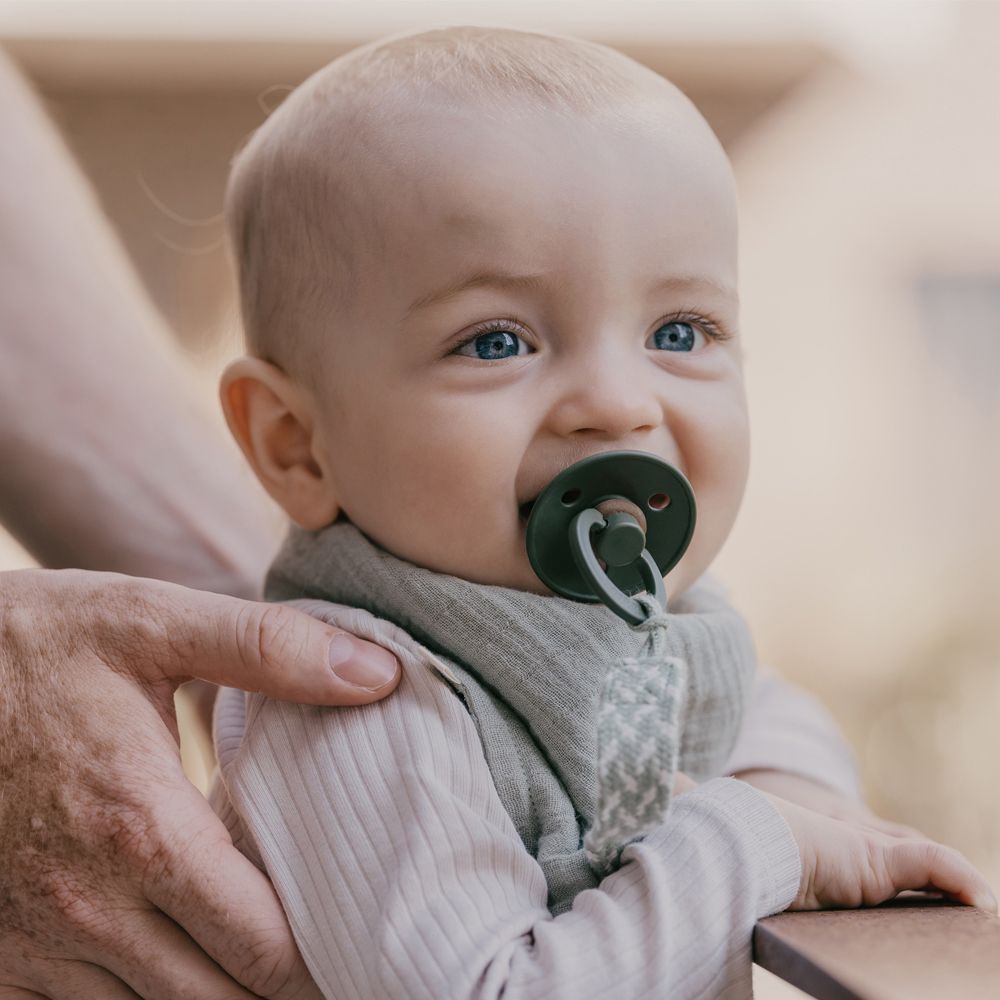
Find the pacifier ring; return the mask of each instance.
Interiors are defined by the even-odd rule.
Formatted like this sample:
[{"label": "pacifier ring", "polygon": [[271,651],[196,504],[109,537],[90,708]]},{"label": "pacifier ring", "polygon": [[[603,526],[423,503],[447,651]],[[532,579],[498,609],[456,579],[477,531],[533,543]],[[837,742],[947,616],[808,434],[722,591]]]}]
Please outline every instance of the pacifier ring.
[{"label": "pacifier ring", "polygon": [[[580,574],[590,586],[599,599],[618,615],[630,624],[636,625],[646,620],[649,614],[634,597],[626,594],[615,584],[600,563],[595,548],[594,530],[607,530],[609,523],[595,508],[587,508],[577,515],[572,524],[570,538],[570,548]],[[645,583],[645,590],[654,597],[662,609],[666,610],[666,598],[662,574],[647,549],[643,545],[637,557],[639,561],[639,571]],[[641,531],[638,524],[630,514],[620,515],[631,520],[637,531]]]}]

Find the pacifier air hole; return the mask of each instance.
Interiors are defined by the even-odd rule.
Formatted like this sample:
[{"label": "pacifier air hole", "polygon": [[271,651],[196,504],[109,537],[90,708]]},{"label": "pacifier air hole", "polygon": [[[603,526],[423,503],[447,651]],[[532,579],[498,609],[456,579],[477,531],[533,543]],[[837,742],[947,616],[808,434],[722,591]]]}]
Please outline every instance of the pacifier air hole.
[{"label": "pacifier air hole", "polygon": [[660,511],[665,509],[670,505],[671,501],[670,496],[664,493],[658,493],[650,496],[647,502],[648,506],[651,510]]},{"label": "pacifier air hole", "polygon": [[581,490],[578,488],[574,488],[567,491],[562,495],[561,500],[562,503],[567,506],[571,506],[579,500],[581,495]]}]

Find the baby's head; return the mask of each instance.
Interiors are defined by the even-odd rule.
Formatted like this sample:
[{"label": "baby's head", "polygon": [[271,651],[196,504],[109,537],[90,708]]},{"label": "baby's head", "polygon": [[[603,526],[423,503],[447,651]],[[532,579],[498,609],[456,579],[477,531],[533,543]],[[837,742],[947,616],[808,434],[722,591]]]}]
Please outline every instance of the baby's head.
[{"label": "baby's head", "polygon": [[229,425],[265,488],[300,526],[315,530],[344,515],[375,542],[404,560],[469,580],[547,592],[530,567],[524,541],[526,507],[557,473],[586,455],[622,448],[654,453],[679,469],[694,487],[698,513],[695,534],[684,557],[666,578],[668,597],[682,592],[709,566],[732,528],[747,479],[749,442],[738,323],[736,202],[731,169],[718,140],[692,103],[670,82],[614,50],[583,40],[500,28],[462,26],[397,36],[351,51],[309,78],[261,127],[236,159],[227,196],[227,219],[237,262],[249,356],[233,363],[222,378],[222,398]]}]

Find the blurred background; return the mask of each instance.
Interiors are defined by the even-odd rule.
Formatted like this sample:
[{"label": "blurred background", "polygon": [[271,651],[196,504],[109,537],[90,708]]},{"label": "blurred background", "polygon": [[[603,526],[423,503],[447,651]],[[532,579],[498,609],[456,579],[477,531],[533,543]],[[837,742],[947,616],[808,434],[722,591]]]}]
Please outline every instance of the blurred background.
[{"label": "blurred background", "polygon": [[[1000,796],[997,789],[1000,640],[1000,4],[965,2],[586,2],[246,2],[37,2],[0,4],[0,42],[37,85],[210,400],[222,365],[240,349],[233,280],[222,237],[221,204],[230,156],[293,86],[336,55],[384,33],[445,23],[495,23],[574,34],[615,46],[678,83],[706,115],[733,160],[741,202],[741,300],[752,427],[752,470],[744,508],[716,568],[753,626],[760,658],[826,703],[857,753],[870,806],[964,852],[1000,890]],[[190,774],[204,785],[210,764],[191,726],[184,756]],[[0,536],[0,570],[32,564],[12,540]],[[758,969],[761,997],[800,995]]]}]

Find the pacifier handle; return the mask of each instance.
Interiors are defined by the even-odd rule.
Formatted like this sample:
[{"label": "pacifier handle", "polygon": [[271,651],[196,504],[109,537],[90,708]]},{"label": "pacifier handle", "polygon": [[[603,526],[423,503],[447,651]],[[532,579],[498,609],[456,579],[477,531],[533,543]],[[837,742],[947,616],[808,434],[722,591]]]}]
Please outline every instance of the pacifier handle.
[{"label": "pacifier handle", "polygon": [[[598,560],[598,548],[608,563],[618,566],[629,565],[639,558],[638,568],[649,594],[653,596],[662,609],[666,609],[666,594],[660,569],[645,546],[645,534],[638,522],[631,514],[621,512],[610,514],[607,519],[595,508],[587,508],[574,517],[570,530],[570,549],[579,572],[604,604],[631,625],[637,625],[647,620],[649,614],[642,604],[622,591],[611,579]],[[642,551],[635,552],[637,543]]]}]

